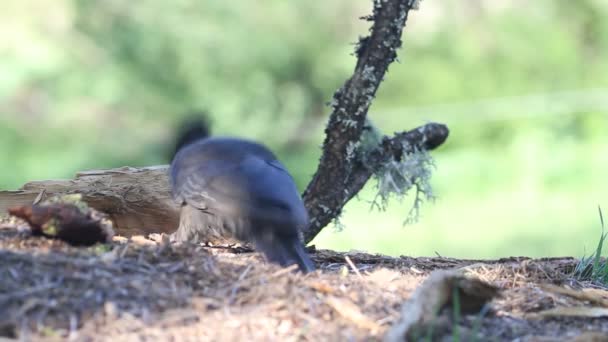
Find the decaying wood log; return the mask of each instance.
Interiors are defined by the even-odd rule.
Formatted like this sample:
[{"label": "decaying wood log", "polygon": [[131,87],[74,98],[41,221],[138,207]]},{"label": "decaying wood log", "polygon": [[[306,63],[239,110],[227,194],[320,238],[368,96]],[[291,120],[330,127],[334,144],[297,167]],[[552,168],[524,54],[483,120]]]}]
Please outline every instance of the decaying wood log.
[{"label": "decaying wood log", "polygon": [[86,171],[77,173],[75,178],[71,180],[57,180],[35,181],[25,184],[21,189],[14,191],[0,191],[0,214],[5,214],[9,207],[30,204],[37,199],[42,199],[56,194],[81,193],[85,202],[91,207],[108,214],[113,223],[117,234],[127,236],[166,232],[173,232],[177,227],[179,220],[179,212],[177,206],[171,198],[167,174],[168,166],[155,166],[142,168],[125,167],[115,169]]}]

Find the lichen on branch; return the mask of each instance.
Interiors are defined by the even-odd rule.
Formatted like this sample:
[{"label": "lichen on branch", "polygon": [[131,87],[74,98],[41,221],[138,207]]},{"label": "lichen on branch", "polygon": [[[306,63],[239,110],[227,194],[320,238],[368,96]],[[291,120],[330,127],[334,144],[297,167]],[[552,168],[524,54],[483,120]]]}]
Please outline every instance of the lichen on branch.
[{"label": "lichen on branch", "polygon": [[424,201],[432,201],[435,197],[430,182],[432,171],[435,166],[434,161],[428,151],[415,148],[413,153],[399,161],[393,159],[383,164],[379,169],[374,172],[373,177],[375,179],[377,192],[376,196],[372,202],[372,208],[376,208],[383,211],[386,210],[389,200],[392,198],[402,201],[413,187],[415,191],[413,204],[406,217],[404,224],[414,223],[418,220],[421,207]]}]

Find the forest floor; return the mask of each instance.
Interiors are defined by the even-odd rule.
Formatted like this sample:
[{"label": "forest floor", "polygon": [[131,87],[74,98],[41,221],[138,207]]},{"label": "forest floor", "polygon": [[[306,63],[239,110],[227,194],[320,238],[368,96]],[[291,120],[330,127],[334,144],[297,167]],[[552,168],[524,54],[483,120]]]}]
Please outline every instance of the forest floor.
[{"label": "forest floor", "polygon": [[[517,257],[494,260],[463,260],[440,257],[426,258],[392,257],[355,252],[341,253],[325,250],[314,250],[310,253],[319,270],[306,275],[265,263],[259,255],[243,249],[170,244],[162,237],[115,238],[111,244],[82,248],[72,247],[61,241],[38,237],[5,224],[0,231],[0,340],[141,341],[354,341],[383,340],[391,330],[409,324],[408,340],[461,341],[608,341],[608,291],[592,284],[573,280],[571,275],[578,260],[571,258],[532,259]],[[441,301],[440,297],[449,297],[451,287],[437,288],[430,281],[415,301],[412,295],[437,270],[453,270],[497,290],[479,303],[466,310],[469,299],[466,295]],[[423,317],[430,306],[435,310],[430,320]],[[485,291],[472,284],[473,294]]]}]

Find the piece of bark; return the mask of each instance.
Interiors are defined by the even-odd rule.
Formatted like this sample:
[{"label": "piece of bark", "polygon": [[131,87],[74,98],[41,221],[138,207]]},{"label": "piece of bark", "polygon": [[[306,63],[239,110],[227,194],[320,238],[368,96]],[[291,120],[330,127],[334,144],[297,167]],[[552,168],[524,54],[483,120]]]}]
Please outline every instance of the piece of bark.
[{"label": "piece of bark", "polygon": [[[415,340],[412,336],[423,336],[422,332],[428,331],[428,326],[437,320],[443,310],[453,306],[455,299],[453,295],[457,292],[460,314],[477,314],[487,302],[500,295],[500,289],[477,278],[465,276],[462,270],[438,270],[431,273],[427,279],[421,284],[404,304],[401,310],[401,318],[389,329],[384,338],[384,342],[391,342]],[[457,324],[457,321],[447,325]]]},{"label": "piece of bark", "polygon": [[50,203],[48,204],[40,204],[26,205],[13,207],[8,210],[9,214],[20,218],[24,220],[29,224],[32,234],[62,240],[74,246],[89,246],[99,243],[106,243],[111,242],[114,235],[112,224],[107,221],[103,214],[93,209],[81,206],[71,203]]}]

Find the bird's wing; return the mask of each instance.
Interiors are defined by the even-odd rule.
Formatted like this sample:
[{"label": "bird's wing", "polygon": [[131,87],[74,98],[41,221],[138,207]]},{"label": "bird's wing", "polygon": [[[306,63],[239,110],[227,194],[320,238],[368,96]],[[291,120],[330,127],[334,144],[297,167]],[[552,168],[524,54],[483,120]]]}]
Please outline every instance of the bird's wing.
[{"label": "bird's wing", "polygon": [[236,164],[230,161],[215,160],[202,163],[178,165],[172,168],[172,176],[174,197],[181,202],[185,202],[199,209],[207,209],[214,202],[221,200],[215,192],[212,185],[226,180],[226,175],[232,174]]},{"label": "bird's wing", "polygon": [[268,161],[258,157],[249,155],[239,161],[231,160],[225,161],[217,159],[209,162],[200,164],[194,169],[189,171],[181,184],[177,184],[178,196],[184,199],[188,204],[203,210],[211,210],[224,214],[270,221],[275,222],[295,222],[299,224],[305,224],[308,218],[299,194],[292,178],[282,164],[276,160]]}]

